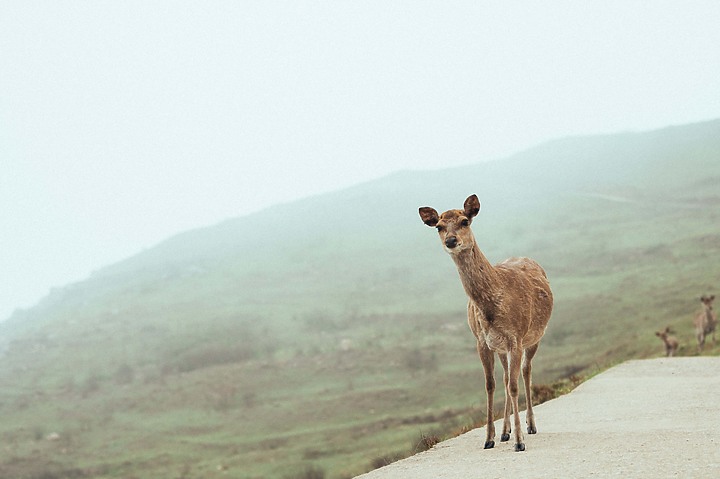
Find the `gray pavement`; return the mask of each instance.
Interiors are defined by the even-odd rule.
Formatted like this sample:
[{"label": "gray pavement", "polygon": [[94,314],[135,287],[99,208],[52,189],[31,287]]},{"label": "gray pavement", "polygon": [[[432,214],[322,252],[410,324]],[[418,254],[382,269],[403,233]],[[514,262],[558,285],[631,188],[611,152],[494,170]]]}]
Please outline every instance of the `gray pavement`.
[{"label": "gray pavement", "polygon": [[526,452],[514,452],[512,441],[500,443],[501,421],[496,422],[496,444],[495,449],[483,450],[485,428],[479,428],[439,444],[430,450],[357,477],[363,479],[584,478],[624,477],[629,478],[720,478],[720,357],[684,357],[630,361],[614,367],[582,384],[569,394],[535,407],[538,435],[525,435]]}]

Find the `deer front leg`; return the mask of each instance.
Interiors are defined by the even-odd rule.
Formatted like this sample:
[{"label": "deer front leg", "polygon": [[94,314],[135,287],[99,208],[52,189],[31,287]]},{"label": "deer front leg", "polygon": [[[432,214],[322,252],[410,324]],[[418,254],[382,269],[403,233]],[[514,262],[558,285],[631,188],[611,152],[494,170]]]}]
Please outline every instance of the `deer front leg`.
[{"label": "deer front leg", "polygon": [[537,429],[535,423],[534,414],[532,406],[532,396],[531,385],[532,381],[531,377],[532,373],[532,360],[540,344],[538,343],[525,350],[525,354],[523,360],[522,370],[525,389],[525,395],[527,404],[526,415],[527,430],[528,434],[537,434]]},{"label": "deer front leg", "polygon": [[520,426],[520,420],[518,400],[519,391],[518,382],[520,373],[523,350],[515,344],[510,350],[508,354],[509,364],[509,383],[508,387],[512,401],[515,439],[515,451],[525,451],[525,446],[523,440],[523,435]]},{"label": "deer front leg", "polygon": [[495,383],[494,372],[494,353],[488,347],[484,339],[478,339],[477,344],[477,348],[483,367],[485,378],[485,386],[487,397],[487,417],[485,449],[493,448],[495,443],[494,441],[495,433],[494,419],[493,415]]},{"label": "deer front leg", "polygon": [[503,374],[505,397],[504,415],[503,428],[501,438],[501,442],[509,441],[512,428],[511,425],[510,418],[512,414],[512,406],[510,392],[508,387],[509,385],[508,358],[506,353],[499,353],[499,357],[503,368]]}]

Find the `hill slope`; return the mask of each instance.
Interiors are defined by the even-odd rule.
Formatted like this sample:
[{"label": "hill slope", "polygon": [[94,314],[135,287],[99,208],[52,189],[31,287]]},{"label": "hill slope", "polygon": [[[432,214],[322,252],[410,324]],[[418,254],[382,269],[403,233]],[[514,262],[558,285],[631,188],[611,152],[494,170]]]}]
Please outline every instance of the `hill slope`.
[{"label": "hill slope", "polygon": [[[581,477],[680,477],[715,478],[720,472],[720,450],[707,444],[716,444],[720,439],[714,418],[718,408],[707,404],[715,404],[714,392],[720,385],[720,378],[715,372],[720,365],[720,358],[659,358],[651,360],[629,361],[592,378],[567,395],[537,407],[540,432],[526,438],[528,447],[521,459],[511,452],[513,443],[503,443],[490,450],[483,450],[485,429],[477,429],[460,437],[442,443],[426,453],[361,476],[357,479],[434,479],[440,477],[447,479],[477,477],[478,470],[493,471],[492,477],[523,477],[529,475],[534,478]],[[683,404],[682,408],[675,408],[672,415],[667,414],[668,404]],[[568,450],[572,450],[572,459],[568,460]],[[502,421],[495,427],[500,430]]]},{"label": "hill slope", "polygon": [[[480,246],[493,262],[515,254],[535,257],[547,269],[556,299],[555,313],[534,367],[539,382],[553,380],[626,358],[658,354],[663,348],[652,332],[669,324],[676,329],[687,354],[693,351],[690,319],[700,294],[717,291],[719,280],[720,120],[654,131],[558,140],[499,161],[433,172],[402,172],[348,189],[274,207],[212,227],[182,233],[126,261],[102,269],[87,280],[54,292],[38,305],[0,324],[0,411],[4,419],[0,432],[7,451],[0,465],[27,474],[152,477],[153,472],[203,475],[220,465],[235,477],[284,477],[309,463],[325,469],[335,478],[367,470],[373,457],[380,464],[391,450],[407,450],[420,431],[469,423],[481,406],[481,373],[464,317],[465,299],[453,265],[441,248],[434,231],[422,225],[416,209],[427,204],[442,210],[461,206],[466,196],[476,192],[484,206],[473,227]],[[57,431],[59,441],[42,440]]]}]

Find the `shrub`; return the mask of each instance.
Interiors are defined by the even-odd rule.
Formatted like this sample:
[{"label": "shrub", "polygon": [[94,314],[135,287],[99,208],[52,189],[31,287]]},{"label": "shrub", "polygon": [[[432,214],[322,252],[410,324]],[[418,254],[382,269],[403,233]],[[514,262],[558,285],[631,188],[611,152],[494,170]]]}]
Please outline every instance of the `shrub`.
[{"label": "shrub", "polygon": [[43,439],[45,437],[45,433],[44,429],[40,426],[37,426],[33,428],[33,437],[35,441],[39,441]]},{"label": "shrub", "polygon": [[220,345],[204,345],[180,355],[175,361],[175,370],[179,372],[189,372],[213,366],[246,361],[253,359],[256,355],[256,349],[248,345],[234,345],[230,346]]},{"label": "shrub", "polygon": [[257,404],[258,400],[258,396],[256,392],[252,391],[244,392],[242,398],[242,403],[245,408],[249,409],[254,408]]},{"label": "shrub", "polygon": [[117,384],[122,385],[131,384],[134,380],[135,376],[135,372],[133,368],[127,364],[122,364],[117,369],[114,374],[114,379]]},{"label": "shrub", "polygon": [[212,408],[222,412],[230,410],[234,405],[236,401],[237,391],[238,388],[232,384],[217,384],[212,390],[207,392],[208,401]]},{"label": "shrub", "polygon": [[340,329],[340,322],[328,313],[323,311],[315,311],[310,313],[305,314],[301,319],[304,324],[305,329],[312,332],[331,332]]},{"label": "shrub", "polygon": [[395,454],[390,454],[383,456],[378,457],[372,460],[371,465],[372,469],[377,469],[388,465],[392,463],[405,458],[409,455],[405,453],[393,453]]},{"label": "shrub", "polygon": [[431,352],[418,348],[414,348],[403,353],[402,362],[406,369],[412,372],[424,371],[427,372],[433,372],[438,370],[438,360],[436,352]]},{"label": "shrub", "polygon": [[568,393],[583,381],[583,378],[572,374],[568,379],[558,380],[549,385],[545,384],[533,384],[532,388],[533,404],[540,404],[547,401]]},{"label": "shrub", "polygon": [[420,437],[414,446],[414,452],[420,452],[427,451],[441,441],[439,437],[435,434],[429,434],[421,433]]},{"label": "shrub", "polygon": [[325,471],[321,468],[313,465],[307,465],[305,469],[300,472],[296,474],[292,474],[284,477],[284,479],[325,479],[326,475]]},{"label": "shrub", "polygon": [[91,394],[99,390],[100,386],[100,377],[96,374],[91,374],[83,381],[80,392],[82,397],[86,397]]}]

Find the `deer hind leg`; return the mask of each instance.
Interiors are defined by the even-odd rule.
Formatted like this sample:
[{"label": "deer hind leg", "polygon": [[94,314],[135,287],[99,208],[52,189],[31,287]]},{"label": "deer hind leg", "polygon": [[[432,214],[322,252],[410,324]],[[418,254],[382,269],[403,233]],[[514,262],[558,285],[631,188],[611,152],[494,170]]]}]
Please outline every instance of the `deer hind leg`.
[{"label": "deer hind leg", "polygon": [[518,402],[519,390],[518,383],[520,374],[523,351],[520,347],[514,346],[510,351],[508,355],[509,363],[509,382],[508,387],[512,403],[515,440],[515,451],[525,451],[525,446],[523,440],[523,435],[520,426],[520,419]]},{"label": "deer hind leg", "polygon": [[704,345],[705,339],[704,334],[705,333],[701,332],[697,334],[698,350],[699,355],[701,353]]},{"label": "deer hind leg", "polygon": [[512,405],[509,387],[508,356],[504,353],[499,353],[498,355],[503,368],[503,376],[505,396],[504,417],[502,434],[501,435],[501,442],[509,441],[511,431],[512,431],[510,419],[512,412]]},{"label": "deer hind leg", "polygon": [[493,448],[495,444],[494,440],[495,434],[495,430],[493,413],[495,384],[494,371],[494,353],[488,347],[484,340],[478,339],[477,344],[477,348],[483,367],[485,378],[485,387],[487,395],[487,417],[485,449]]},{"label": "deer hind leg", "polygon": [[532,360],[538,349],[540,343],[538,343],[526,349],[522,365],[522,371],[525,388],[525,395],[527,404],[526,415],[527,430],[528,434],[537,434],[537,429],[535,423],[532,405],[532,381],[531,377],[532,373]]}]

